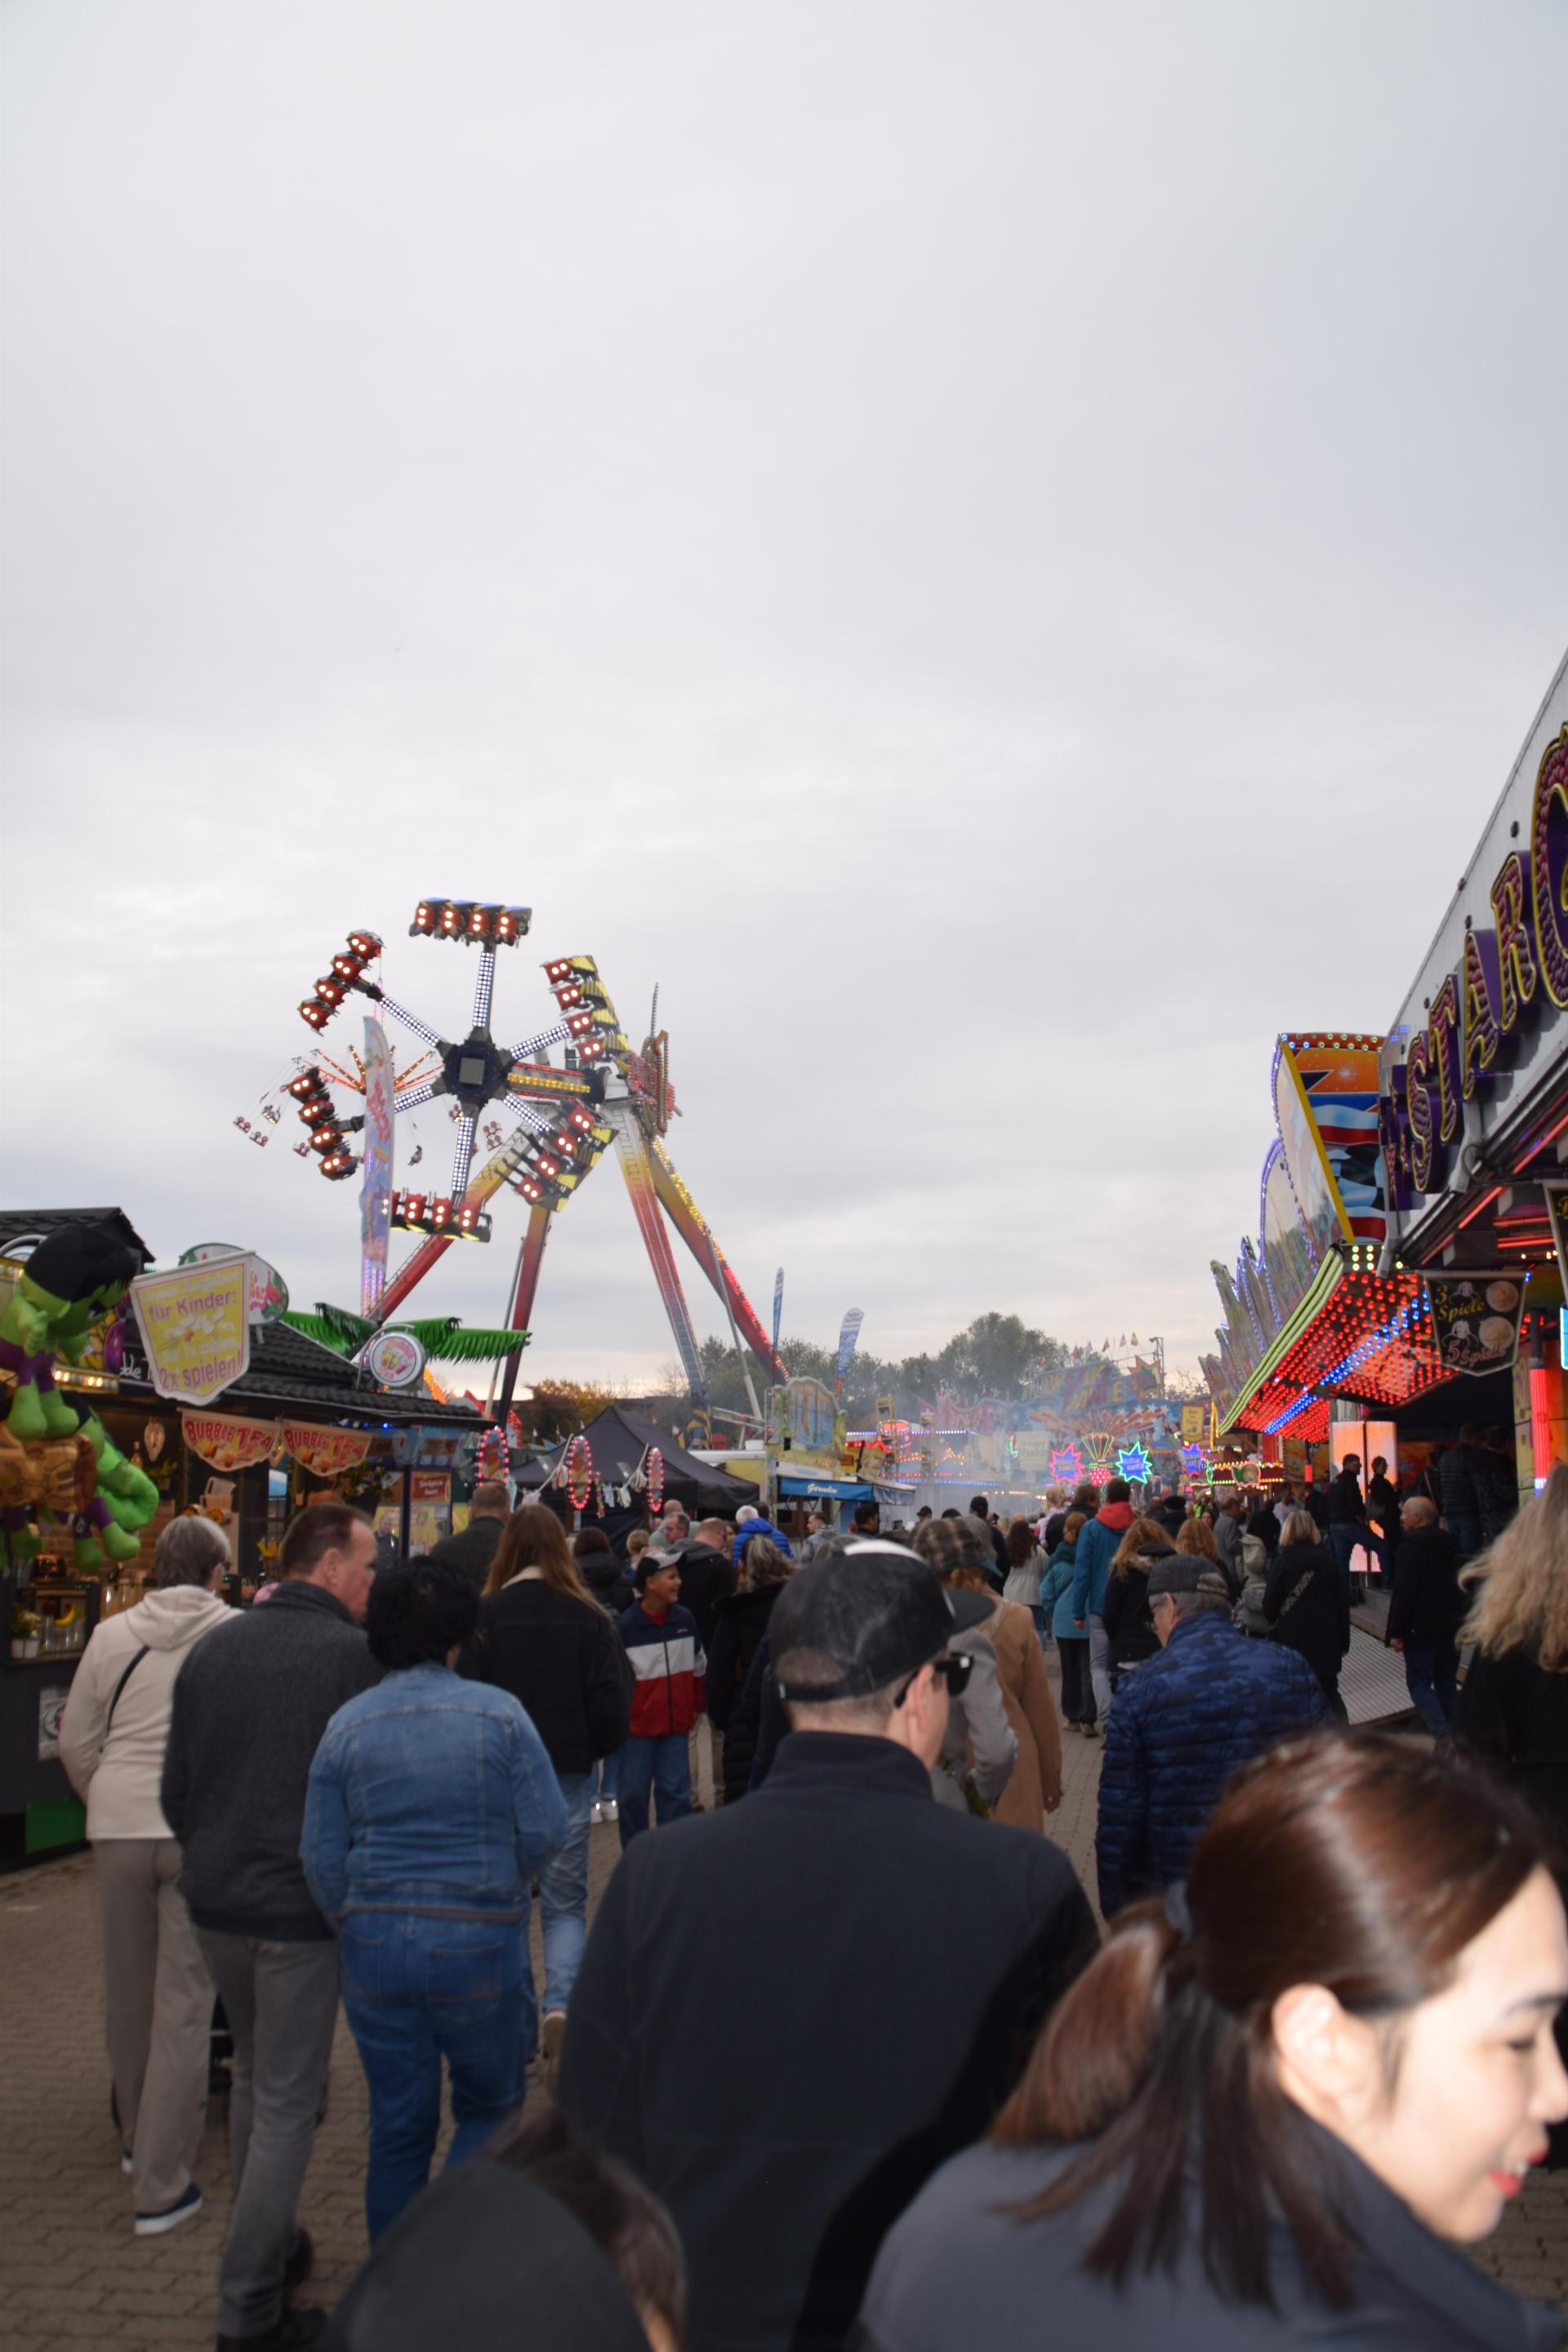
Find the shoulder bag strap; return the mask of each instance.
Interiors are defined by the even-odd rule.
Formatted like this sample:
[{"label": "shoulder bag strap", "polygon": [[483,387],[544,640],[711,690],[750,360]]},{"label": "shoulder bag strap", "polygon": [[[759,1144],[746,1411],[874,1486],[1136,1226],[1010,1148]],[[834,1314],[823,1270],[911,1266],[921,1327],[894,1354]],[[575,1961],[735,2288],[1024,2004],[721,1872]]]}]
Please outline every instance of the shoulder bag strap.
[{"label": "shoulder bag strap", "polygon": [[1275,1622],[1276,1626],[1279,1623],[1304,1593],[1312,1580],[1314,1570],[1310,1568],[1299,1579],[1284,1601]]},{"label": "shoulder bag strap", "polygon": [[105,1721],[103,1737],[106,1744],[116,1709],[128,1682],[136,1668],[148,1653],[148,1645],[142,1645],[137,1648],[121,1675],[110,1699]]}]

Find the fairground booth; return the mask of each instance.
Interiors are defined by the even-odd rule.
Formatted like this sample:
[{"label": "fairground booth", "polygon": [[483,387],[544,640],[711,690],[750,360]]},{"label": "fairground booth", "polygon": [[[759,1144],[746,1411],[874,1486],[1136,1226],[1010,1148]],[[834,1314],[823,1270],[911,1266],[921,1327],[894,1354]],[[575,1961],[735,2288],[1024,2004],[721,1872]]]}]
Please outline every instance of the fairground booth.
[{"label": "fairground booth", "polygon": [[[49,1366],[49,1388],[76,1419],[70,1433],[16,1441],[19,1370],[14,1347],[0,1374],[0,1592],[9,1633],[0,1656],[0,1865],[81,1838],[83,1816],[58,1760],[58,1723],[81,1652],[100,1617],[133,1604],[149,1586],[157,1536],[177,1513],[201,1513],[226,1529],[235,1563],[226,1597],[244,1607],[271,1572],[289,1517],[319,1495],[341,1495],[396,1528],[426,1509],[432,1535],[447,1531],[454,1471],[470,1458],[486,1423],[468,1404],[437,1397],[422,1379],[404,1387],[388,1352],[391,1385],[286,1321],[287,1292],[275,1271],[251,1254],[214,1247],[136,1285],[166,1286],[182,1340],[189,1334],[206,1395],[193,1403],[181,1394],[178,1346],[157,1365],[129,1299]],[[121,1208],[0,1211],[0,1312],[14,1319],[22,1279],[40,1245],[75,1227],[110,1235],[145,1270],[153,1254]],[[94,1509],[94,1474],[110,1510]]]},{"label": "fairground booth", "polygon": [[1556,675],[1423,963],[1391,1023],[1377,1034],[1298,1033],[1278,1040],[1271,1077],[1275,1131],[1261,1171],[1257,1235],[1243,1239],[1235,1267],[1213,1266],[1224,1314],[1216,1355],[1205,1360],[1223,1444],[1257,1448],[1267,1475],[1324,1478],[1347,1454],[1387,1459],[1391,1477],[1407,1485],[1433,1452],[1472,1423],[1511,1454],[1522,1499],[1565,1457],[1562,1244],[1568,1192],[1568,659]]}]

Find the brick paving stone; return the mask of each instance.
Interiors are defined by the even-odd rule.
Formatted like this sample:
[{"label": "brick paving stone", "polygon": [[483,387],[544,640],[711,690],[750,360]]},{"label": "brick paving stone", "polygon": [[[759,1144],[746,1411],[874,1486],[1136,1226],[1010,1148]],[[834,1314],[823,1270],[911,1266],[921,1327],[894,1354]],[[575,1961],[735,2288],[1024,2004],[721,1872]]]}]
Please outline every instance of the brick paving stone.
[{"label": "brick paving stone", "polygon": [[[223,2099],[212,2101],[197,2172],[207,2205],[199,2219],[161,2240],[137,2242],[132,2235],[131,2184],[118,2172],[119,2141],[110,2120],[101,2024],[101,1963],[90,1856],[75,1855],[0,1880],[0,2043],[8,2053],[0,2105],[0,2291],[4,2294],[5,2352],[55,2352],[95,2341],[120,2352],[157,2352],[212,2341],[216,2331],[216,2271],[230,2203]],[[301,2299],[331,2306],[347,2287],[365,2253],[363,2194],[368,2101],[353,2039],[341,2017],[333,2048],[328,2115],[317,2136],[300,2213],[317,2242],[316,2271]],[[1568,2175],[1534,2175],[1477,2262],[1521,2293],[1568,2304]],[[1065,1733],[1063,1803],[1047,1826],[1095,1902],[1093,1853],[1101,1743]],[[591,1832],[590,1910],[619,1859],[617,1831],[608,1825]],[[536,1979],[542,1981],[536,1919],[533,1936]]]}]

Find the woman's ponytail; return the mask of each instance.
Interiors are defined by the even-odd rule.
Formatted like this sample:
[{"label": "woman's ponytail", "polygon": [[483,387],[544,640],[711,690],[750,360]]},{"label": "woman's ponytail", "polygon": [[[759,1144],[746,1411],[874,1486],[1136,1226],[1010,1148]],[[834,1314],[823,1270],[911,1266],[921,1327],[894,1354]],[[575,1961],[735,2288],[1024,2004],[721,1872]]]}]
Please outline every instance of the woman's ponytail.
[{"label": "woman's ponytail", "polygon": [[1159,1901],[1150,1899],[1119,1915],[1103,1947],[1055,2007],[1017,2087],[996,2118],[992,2137],[1008,2143],[1079,2143],[1100,2138],[1131,2106],[1147,2080],[1165,2018],[1173,1974],[1180,1974],[1183,1940]]}]

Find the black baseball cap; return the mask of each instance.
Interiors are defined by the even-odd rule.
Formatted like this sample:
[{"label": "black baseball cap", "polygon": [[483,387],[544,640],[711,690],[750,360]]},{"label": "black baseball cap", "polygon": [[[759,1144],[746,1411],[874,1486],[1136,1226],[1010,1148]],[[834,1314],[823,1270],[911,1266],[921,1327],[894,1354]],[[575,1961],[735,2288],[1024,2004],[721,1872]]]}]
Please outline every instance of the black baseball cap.
[{"label": "black baseball cap", "polygon": [[935,1573],[900,1544],[870,1539],[851,1542],[833,1557],[802,1568],[784,1584],[769,1623],[769,1648],[775,1664],[801,1649],[831,1660],[840,1670],[835,1680],[805,1686],[779,1676],[780,1696],[790,1703],[806,1705],[868,1696],[915,1672],[944,1652],[956,1635],[989,1619],[996,1604],[993,1594],[943,1586]]}]

